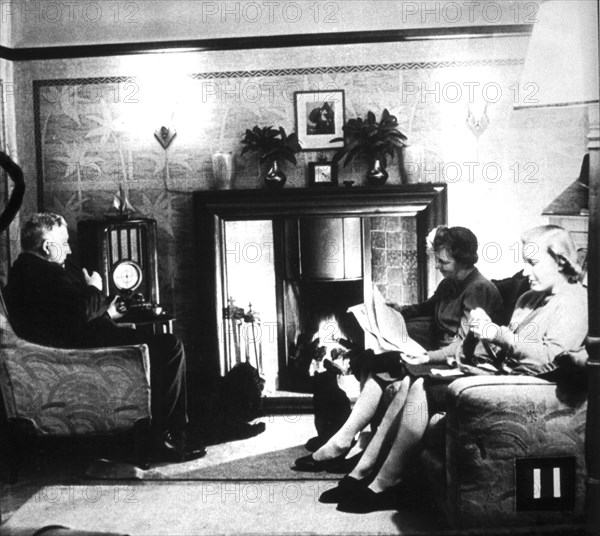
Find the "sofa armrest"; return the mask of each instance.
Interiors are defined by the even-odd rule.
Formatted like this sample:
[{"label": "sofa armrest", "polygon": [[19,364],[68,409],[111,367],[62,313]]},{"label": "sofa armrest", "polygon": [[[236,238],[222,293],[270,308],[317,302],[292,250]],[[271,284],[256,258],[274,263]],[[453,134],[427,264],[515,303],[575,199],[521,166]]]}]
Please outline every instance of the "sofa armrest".
[{"label": "sofa armrest", "polygon": [[22,340],[0,342],[0,386],[8,419],[30,422],[39,435],[80,435],[118,431],[130,428],[138,421],[150,418],[150,371],[148,346],[140,345],[86,349],[62,349],[39,345]]},{"label": "sofa armrest", "polygon": [[[583,512],[585,480],[584,437],[586,417],[586,402],[571,406],[558,398],[556,385],[537,378],[524,376],[477,376],[458,379],[449,386],[446,420],[446,468],[448,513],[453,521],[465,524],[514,522],[521,523],[525,520],[536,522],[532,512],[515,512],[515,459],[529,457],[552,457],[573,456],[576,460],[576,512]],[[558,519],[562,514],[554,511]]]}]

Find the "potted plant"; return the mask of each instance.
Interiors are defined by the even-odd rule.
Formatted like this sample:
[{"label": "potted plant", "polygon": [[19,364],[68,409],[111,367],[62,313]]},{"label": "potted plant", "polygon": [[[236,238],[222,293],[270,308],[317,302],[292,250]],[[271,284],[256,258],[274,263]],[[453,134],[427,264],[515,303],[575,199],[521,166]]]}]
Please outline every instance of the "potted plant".
[{"label": "potted plant", "polygon": [[402,150],[405,145],[407,138],[398,128],[397,118],[389,113],[388,109],[384,109],[380,121],[377,121],[374,112],[368,111],[366,120],[360,117],[351,119],[343,126],[344,138],[335,138],[332,142],[346,141],[345,146],[337,151],[333,158],[334,162],[338,162],[344,158],[344,168],[357,157],[364,157],[367,161],[369,168],[367,176],[370,182],[374,184],[384,184],[388,177],[387,169],[388,157],[393,160],[395,153],[402,159]]},{"label": "potted plant", "polygon": [[287,161],[295,165],[298,163],[295,155],[301,151],[301,147],[298,141],[297,133],[294,132],[288,135],[283,127],[276,128],[271,126],[261,127],[255,126],[251,129],[247,129],[241,143],[245,145],[241,154],[243,155],[249,152],[257,152],[259,155],[259,161],[261,164],[267,162],[269,165],[269,170],[265,177],[265,183],[270,187],[282,187],[288,179],[281,169],[281,165],[282,161]]}]

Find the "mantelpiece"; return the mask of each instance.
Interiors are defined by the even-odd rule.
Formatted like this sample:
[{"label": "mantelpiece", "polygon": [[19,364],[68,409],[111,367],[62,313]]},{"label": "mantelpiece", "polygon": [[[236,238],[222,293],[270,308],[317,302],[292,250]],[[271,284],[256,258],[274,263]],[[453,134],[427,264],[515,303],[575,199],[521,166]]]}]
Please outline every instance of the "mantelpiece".
[{"label": "mantelpiece", "polygon": [[227,305],[223,293],[225,277],[224,229],[227,221],[271,220],[273,224],[277,311],[277,338],[279,342],[279,364],[283,371],[287,362],[286,350],[288,343],[285,330],[286,324],[283,285],[286,252],[284,246],[285,222],[310,218],[359,217],[363,223],[363,278],[364,300],[370,299],[372,294],[371,251],[368,245],[370,239],[368,234],[371,218],[384,217],[409,217],[415,220],[418,275],[418,299],[424,299],[436,282],[435,269],[427,258],[425,236],[432,228],[447,222],[447,189],[444,183],[424,183],[407,185],[375,187],[294,188],[274,190],[261,189],[249,190],[198,191],[194,195],[194,207],[197,253],[196,269],[199,295],[198,316],[203,334],[203,354],[209,366],[219,369],[224,349],[222,310]]}]

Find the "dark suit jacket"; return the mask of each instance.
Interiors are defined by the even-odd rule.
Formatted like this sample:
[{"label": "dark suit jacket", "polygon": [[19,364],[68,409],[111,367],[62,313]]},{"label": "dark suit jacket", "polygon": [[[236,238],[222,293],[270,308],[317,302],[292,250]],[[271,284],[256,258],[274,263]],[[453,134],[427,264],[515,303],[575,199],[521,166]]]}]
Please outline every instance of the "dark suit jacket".
[{"label": "dark suit jacket", "polygon": [[27,340],[40,344],[64,348],[108,346],[133,343],[135,337],[132,330],[117,327],[107,314],[108,300],[96,287],[87,285],[80,270],[69,265],[65,268],[58,264],[47,261],[31,253],[23,252],[17,259],[9,271],[7,286],[4,293],[11,323],[17,334]]}]

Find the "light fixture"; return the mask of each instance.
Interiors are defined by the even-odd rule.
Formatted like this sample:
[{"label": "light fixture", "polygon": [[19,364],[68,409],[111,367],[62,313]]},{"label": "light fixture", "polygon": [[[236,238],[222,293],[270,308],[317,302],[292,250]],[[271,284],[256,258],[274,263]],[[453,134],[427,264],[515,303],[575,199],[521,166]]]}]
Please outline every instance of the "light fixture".
[{"label": "light fixture", "polygon": [[160,128],[155,131],[154,136],[165,150],[168,148],[177,134],[175,130],[171,128],[165,126],[161,126]]},{"label": "light fixture", "polygon": [[487,112],[488,106],[488,102],[482,107],[478,108],[469,104],[467,111],[466,125],[476,138],[478,140],[483,133],[489,126],[490,122]]},{"label": "light fixture", "polygon": [[547,0],[541,3],[531,37],[521,80],[521,88],[531,97],[516,104],[514,109],[588,105],[589,122],[588,144],[589,160],[588,294],[589,332],[586,344],[590,356],[587,365],[588,377],[588,400],[586,430],[586,462],[587,466],[586,507],[587,521],[586,534],[600,534],[600,418],[600,137],[598,39],[598,0]]}]

